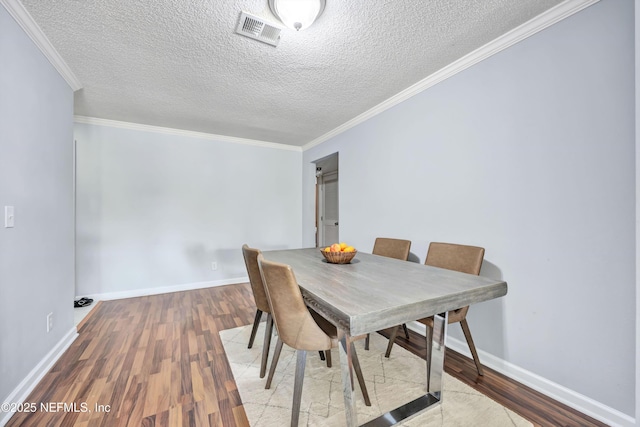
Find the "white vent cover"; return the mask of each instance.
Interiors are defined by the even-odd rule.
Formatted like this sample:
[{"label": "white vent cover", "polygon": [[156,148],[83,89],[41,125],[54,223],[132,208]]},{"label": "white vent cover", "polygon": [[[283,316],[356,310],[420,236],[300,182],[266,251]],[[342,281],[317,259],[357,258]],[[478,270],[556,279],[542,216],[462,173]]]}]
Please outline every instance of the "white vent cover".
[{"label": "white vent cover", "polygon": [[241,12],[239,22],[236,29],[236,33],[243,35],[274,46],[277,46],[280,40],[280,36],[281,28],[260,18],[245,12]]}]

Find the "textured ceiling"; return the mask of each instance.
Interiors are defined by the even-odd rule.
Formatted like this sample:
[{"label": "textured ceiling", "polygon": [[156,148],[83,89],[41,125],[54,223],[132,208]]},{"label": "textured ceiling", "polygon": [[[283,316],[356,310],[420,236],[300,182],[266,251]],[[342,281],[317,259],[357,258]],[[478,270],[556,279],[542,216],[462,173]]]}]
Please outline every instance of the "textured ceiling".
[{"label": "textured ceiling", "polygon": [[465,55],[558,4],[561,0],[348,0],[328,0],[324,13],[312,27],[300,32],[284,29],[278,48],[235,34],[240,10],[277,22],[269,10],[267,0],[22,0],[23,4],[82,83],[83,88],[75,93],[75,115],[85,116],[301,146],[329,132]]}]

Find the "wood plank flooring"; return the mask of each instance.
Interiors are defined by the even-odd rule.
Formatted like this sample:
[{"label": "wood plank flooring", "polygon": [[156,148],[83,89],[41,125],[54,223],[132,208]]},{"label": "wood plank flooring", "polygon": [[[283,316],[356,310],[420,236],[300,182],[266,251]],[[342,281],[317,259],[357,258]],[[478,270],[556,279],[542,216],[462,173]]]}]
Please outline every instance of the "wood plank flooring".
[{"label": "wood plank flooring", "polygon": [[[239,284],[220,287],[103,302],[95,307],[87,319],[79,325],[79,336],[33,391],[26,401],[37,405],[37,411],[16,413],[7,426],[206,426],[245,427],[248,423],[218,332],[222,330],[250,324],[256,311],[249,284]],[[487,368],[484,377],[478,377],[472,360],[448,350],[445,366],[447,372],[540,426],[600,426],[604,425],[515,382]],[[398,337],[398,344],[419,355],[424,355],[424,340],[413,332],[410,341]]]}]

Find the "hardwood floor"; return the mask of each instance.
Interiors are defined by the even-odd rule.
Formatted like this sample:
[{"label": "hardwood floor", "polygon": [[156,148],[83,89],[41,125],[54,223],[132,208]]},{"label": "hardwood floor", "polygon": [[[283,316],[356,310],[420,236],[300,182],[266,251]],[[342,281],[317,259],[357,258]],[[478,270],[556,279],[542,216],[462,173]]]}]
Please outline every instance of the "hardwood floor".
[{"label": "hardwood floor", "polygon": [[[79,336],[33,391],[25,403],[35,403],[36,412],[17,412],[6,426],[217,426],[232,427],[249,425],[217,331],[250,324],[256,311],[248,283],[213,288],[127,299],[101,302],[79,326]],[[600,426],[604,425],[509,379],[487,368],[484,377],[478,377],[472,360],[448,350],[445,366],[447,372],[540,426]],[[413,333],[410,342],[398,337],[397,343],[419,355],[424,355],[424,339]]]}]

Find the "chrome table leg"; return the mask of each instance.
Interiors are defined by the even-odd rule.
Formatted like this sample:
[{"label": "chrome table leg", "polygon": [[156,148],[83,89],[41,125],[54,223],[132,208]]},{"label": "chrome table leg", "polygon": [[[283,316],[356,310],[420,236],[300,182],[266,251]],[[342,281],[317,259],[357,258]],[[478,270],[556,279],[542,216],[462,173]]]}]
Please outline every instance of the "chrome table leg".
[{"label": "chrome table leg", "polygon": [[363,427],[387,427],[395,425],[408,418],[434,405],[441,403],[442,397],[443,374],[444,364],[445,341],[447,322],[447,312],[439,315],[434,315],[434,326],[432,330],[427,327],[427,357],[426,366],[427,370],[426,381],[426,394],[415,399],[364,424]]},{"label": "chrome table leg", "polygon": [[448,313],[443,313],[434,316],[433,327],[431,334],[431,343],[427,343],[430,347],[429,356],[427,362],[427,392],[435,397],[440,401],[442,397],[442,387],[444,368],[445,344],[446,330]]}]

